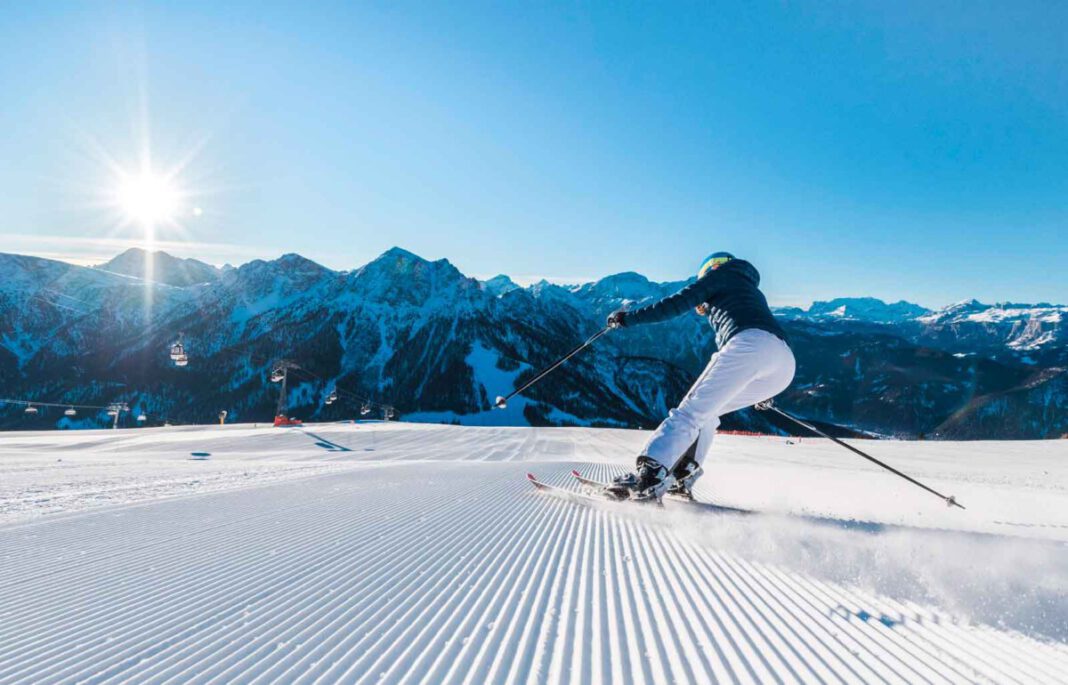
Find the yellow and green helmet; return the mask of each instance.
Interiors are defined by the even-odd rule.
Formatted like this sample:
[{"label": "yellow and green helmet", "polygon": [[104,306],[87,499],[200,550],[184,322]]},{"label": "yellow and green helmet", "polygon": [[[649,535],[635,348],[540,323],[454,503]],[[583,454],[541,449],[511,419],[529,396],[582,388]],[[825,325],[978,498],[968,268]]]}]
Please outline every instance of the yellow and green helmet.
[{"label": "yellow and green helmet", "polygon": [[727,252],[715,252],[704,259],[698,271],[698,278],[704,277],[709,272],[718,268],[729,261],[733,260],[735,257],[731,254]]}]

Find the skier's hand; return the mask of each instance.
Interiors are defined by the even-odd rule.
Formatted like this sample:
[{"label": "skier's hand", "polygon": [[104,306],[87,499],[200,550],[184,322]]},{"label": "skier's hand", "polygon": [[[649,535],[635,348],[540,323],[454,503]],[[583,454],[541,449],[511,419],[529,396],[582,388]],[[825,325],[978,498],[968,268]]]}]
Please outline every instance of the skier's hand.
[{"label": "skier's hand", "polygon": [[606,326],[612,329],[620,328],[625,326],[625,318],[626,312],[623,310],[618,310],[613,312],[607,317]]}]

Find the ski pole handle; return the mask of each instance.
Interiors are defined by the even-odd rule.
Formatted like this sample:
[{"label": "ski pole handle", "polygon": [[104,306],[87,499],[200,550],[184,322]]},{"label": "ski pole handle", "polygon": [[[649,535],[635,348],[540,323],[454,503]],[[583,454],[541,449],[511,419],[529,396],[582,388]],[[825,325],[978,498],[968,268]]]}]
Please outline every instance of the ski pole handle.
[{"label": "ski pole handle", "polygon": [[495,407],[502,409],[506,408],[508,400],[529,388],[574,356],[590,345],[599,338],[611,330],[607,325],[588,339],[555,362],[541,371],[532,379],[519,388],[504,396],[498,396],[495,401]]}]

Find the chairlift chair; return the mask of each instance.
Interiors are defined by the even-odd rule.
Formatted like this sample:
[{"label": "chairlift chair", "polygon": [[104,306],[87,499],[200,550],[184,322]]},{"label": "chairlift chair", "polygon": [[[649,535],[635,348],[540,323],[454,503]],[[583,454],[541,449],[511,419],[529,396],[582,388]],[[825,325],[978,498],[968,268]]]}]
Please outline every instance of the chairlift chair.
[{"label": "chairlift chair", "polygon": [[24,409],[24,413],[30,415],[34,415],[38,414],[38,409],[35,407],[31,405],[32,406],[27,406],[25,410]]},{"label": "chairlift chair", "polygon": [[78,413],[77,412],[74,407],[70,407],[64,411],[64,415],[69,417],[74,416]]}]

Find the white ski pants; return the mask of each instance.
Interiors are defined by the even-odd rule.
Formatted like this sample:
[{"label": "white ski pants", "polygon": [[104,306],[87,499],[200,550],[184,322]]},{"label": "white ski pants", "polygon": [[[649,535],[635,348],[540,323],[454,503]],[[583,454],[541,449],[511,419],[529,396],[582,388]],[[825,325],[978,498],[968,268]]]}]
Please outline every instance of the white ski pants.
[{"label": "white ski pants", "polygon": [[642,453],[671,469],[682,455],[697,441],[695,457],[698,463],[703,463],[712,444],[713,437],[723,415],[773,397],[784,390],[792,382],[795,371],[795,359],[789,346],[777,336],[763,330],[747,329],[732,337],[723,348],[714,354],[706,367],[677,408],[673,409],[653,434]]}]

